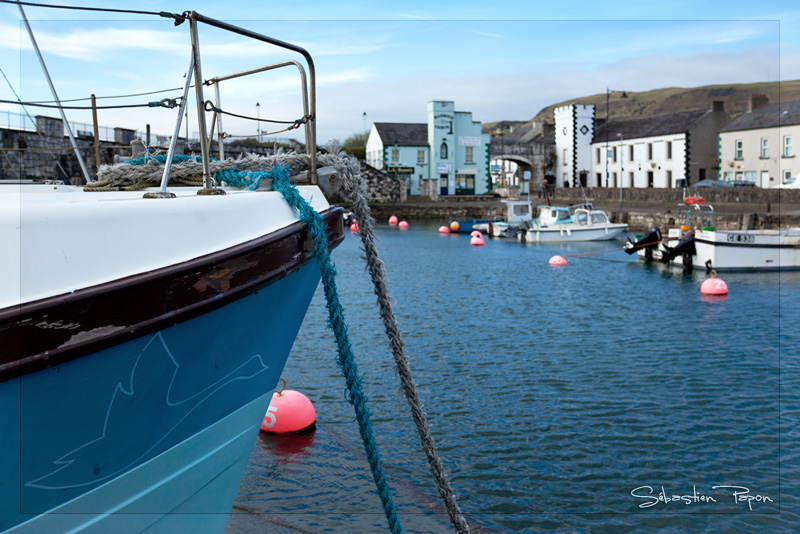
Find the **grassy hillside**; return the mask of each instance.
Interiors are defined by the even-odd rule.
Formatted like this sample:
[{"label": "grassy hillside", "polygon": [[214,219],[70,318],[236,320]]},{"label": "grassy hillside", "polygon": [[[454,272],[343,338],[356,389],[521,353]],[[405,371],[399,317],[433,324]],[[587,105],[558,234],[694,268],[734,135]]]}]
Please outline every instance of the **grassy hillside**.
[{"label": "grassy hillside", "polygon": [[[667,88],[641,92],[627,92],[628,98],[622,99],[620,93],[612,93],[610,97],[612,117],[618,119],[639,118],[654,115],[700,109],[710,109],[712,100],[720,100],[724,102],[726,111],[734,118],[747,111],[748,102],[752,94],[765,94],[771,102],[800,100],[800,80],[793,81],[724,85],[713,85],[694,88]],[[558,106],[575,103],[595,104],[597,117],[605,117],[606,107],[606,94],[602,93],[566,101],[548,106],[540,111],[534,119],[553,119],[553,110]]]},{"label": "grassy hillside", "polygon": [[[623,99],[619,92],[610,94],[611,120],[622,120],[699,109],[710,109],[712,101],[719,100],[724,102],[725,109],[734,119],[746,111],[751,94],[766,94],[770,103],[800,100],[800,79],[791,81],[724,85],[712,85],[694,88],[682,88],[674,87],[641,92],[627,91],[628,98]],[[556,107],[576,103],[595,105],[597,118],[606,118],[606,92],[568,100],[547,106],[538,113],[528,124],[534,120],[544,120],[553,121],[553,112]],[[518,121],[501,121],[494,123],[485,123],[483,131],[487,131],[501,123],[518,125]]]}]

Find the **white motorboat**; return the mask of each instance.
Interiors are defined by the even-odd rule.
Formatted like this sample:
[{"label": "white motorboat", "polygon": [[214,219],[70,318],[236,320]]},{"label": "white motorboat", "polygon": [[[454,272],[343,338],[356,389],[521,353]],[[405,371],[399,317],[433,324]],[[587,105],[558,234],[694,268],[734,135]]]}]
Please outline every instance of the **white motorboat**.
[{"label": "white motorboat", "polygon": [[526,224],[521,225],[520,230],[517,234],[519,241],[532,243],[547,242],[598,241],[615,239],[628,229],[628,225],[624,223],[611,223],[605,211],[593,208],[589,203],[582,207],[574,209],[572,213],[572,220],[568,222],[551,221],[552,215],[543,213],[536,219]]}]

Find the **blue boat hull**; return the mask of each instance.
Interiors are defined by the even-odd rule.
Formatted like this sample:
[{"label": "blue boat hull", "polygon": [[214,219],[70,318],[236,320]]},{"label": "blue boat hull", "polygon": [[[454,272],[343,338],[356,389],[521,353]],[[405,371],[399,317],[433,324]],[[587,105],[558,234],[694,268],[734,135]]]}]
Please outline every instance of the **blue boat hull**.
[{"label": "blue boat hull", "polygon": [[0,426],[0,446],[5,455],[0,462],[0,531],[17,532],[118,532],[163,531],[222,532],[255,437],[319,279],[319,270],[313,262],[307,264],[260,290],[198,317],[77,359],[0,383],[0,400],[4,408]]}]

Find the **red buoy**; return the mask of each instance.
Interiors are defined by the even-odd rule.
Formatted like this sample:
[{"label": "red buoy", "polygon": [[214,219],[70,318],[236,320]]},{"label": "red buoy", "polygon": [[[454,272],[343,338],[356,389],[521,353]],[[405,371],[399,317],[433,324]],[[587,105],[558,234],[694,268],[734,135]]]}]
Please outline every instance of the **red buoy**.
[{"label": "red buoy", "polygon": [[261,431],[279,434],[292,433],[300,433],[314,428],[316,420],[315,410],[310,400],[302,393],[292,390],[283,390],[279,392],[274,392],[269,406],[261,425]]},{"label": "red buoy", "polygon": [[[470,242],[471,246],[481,246],[485,245],[483,237],[480,235],[476,236],[472,236]],[[477,233],[480,234],[480,232]]]},{"label": "red buoy", "polygon": [[398,224],[398,219],[395,215],[391,215],[388,221],[388,222],[390,226],[394,226]]},{"label": "red buoy", "polygon": [[407,229],[409,225],[410,224],[406,221],[400,221],[398,225],[399,228],[402,229]]},{"label": "red buoy", "polygon": [[450,230],[449,227],[442,225],[444,226],[440,226],[438,231],[439,231],[440,234],[450,234]]},{"label": "red buoy", "polygon": [[551,257],[549,261],[549,264],[553,266],[563,266],[567,264],[567,260],[561,256],[560,255],[556,255],[556,256]]},{"label": "red buoy", "polygon": [[350,230],[352,233],[356,233],[360,231],[358,224],[354,222],[350,226]]},{"label": "red buoy", "polygon": [[728,295],[728,286],[722,279],[716,278],[716,274],[713,270],[711,273],[711,277],[704,281],[701,286],[701,294],[706,295]]}]

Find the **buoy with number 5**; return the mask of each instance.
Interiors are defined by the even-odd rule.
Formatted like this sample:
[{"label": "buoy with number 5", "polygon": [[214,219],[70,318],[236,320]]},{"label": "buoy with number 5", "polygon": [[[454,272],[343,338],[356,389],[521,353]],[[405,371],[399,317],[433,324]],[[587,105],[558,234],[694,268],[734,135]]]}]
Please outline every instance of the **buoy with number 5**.
[{"label": "buoy with number 5", "polygon": [[284,390],[285,382],[282,377],[283,386],[280,391],[274,392],[269,406],[261,425],[261,431],[279,434],[307,432],[315,428],[316,417],[315,410],[312,403],[304,394],[294,390]]}]

